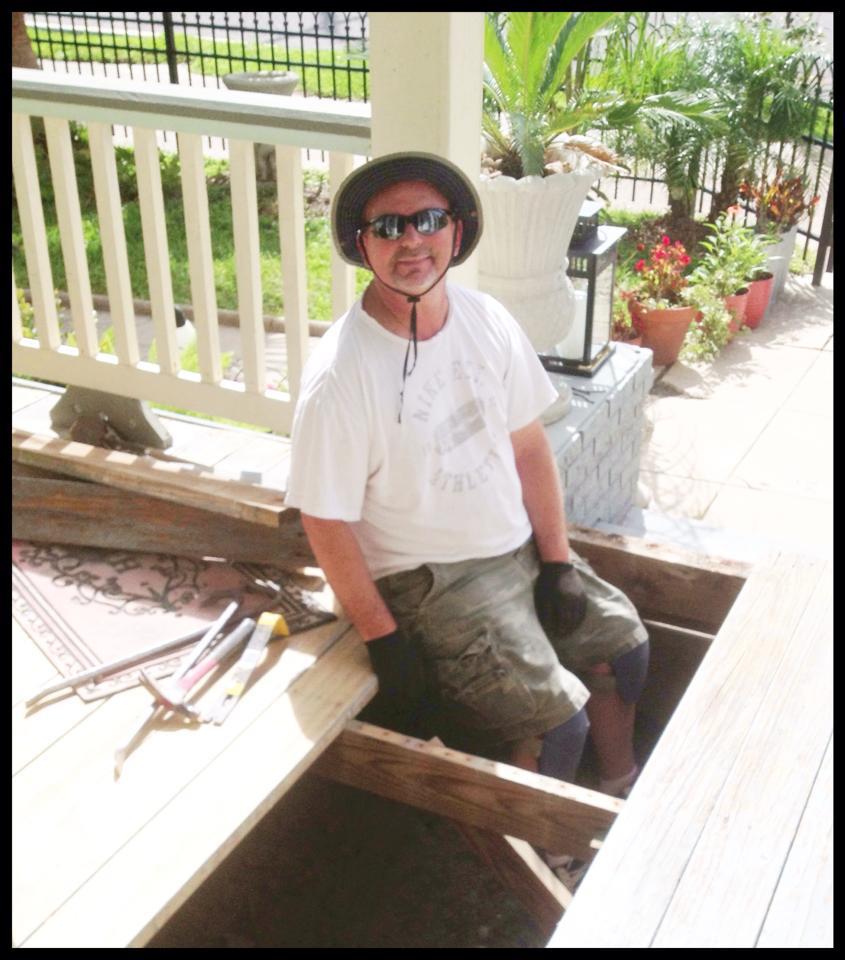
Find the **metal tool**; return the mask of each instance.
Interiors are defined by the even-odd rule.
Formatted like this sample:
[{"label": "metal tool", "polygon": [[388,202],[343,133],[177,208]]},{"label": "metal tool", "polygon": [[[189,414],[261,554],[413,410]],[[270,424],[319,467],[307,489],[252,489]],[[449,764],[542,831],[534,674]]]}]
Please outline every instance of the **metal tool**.
[{"label": "metal tool", "polygon": [[25,701],[25,706],[30,707],[50,694],[63,690],[72,690],[90,681],[99,679],[155,658],[189,643],[205,633],[206,627],[201,627],[180,637],[129,655],[114,661],[96,666],[83,672],[51,682]]},{"label": "metal tool", "polygon": [[246,617],[232,632],[216,646],[195,666],[184,676],[174,682],[172,678],[165,684],[158,682],[142,670],[142,685],[152,693],[156,701],[165,709],[181,713],[191,720],[200,720],[199,710],[184,701],[200,680],[227,658],[233,651],[237,649],[255,628],[255,621]]},{"label": "metal tool", "polygon": [[222,724],[234,707],[247,686],[250,679],[261,658],[264,650],[271,637],[276,635],[289,636],[290,631],[284,617],[280,614],[266,612],[261,614],[257,625],[236,666],[232,679],[219,700],[202,713],[203,722],[211,720],[216,724]]},{"label": "metal tool", "polygon": [[[217,636],[239,606],[236,602],[231,602],[224,610],[218,618],[207,630],[198,643],[196,648],[171,678],[172,684],[178,684],[187,674],[214,641]],[[142,737],[149,725],[156,719],[163,708],[161,704],[156,700],[152,705],[149,712],[127,742],[122,746],[118,748],[115,754],[115,778],[119,778],[124,762],[129,754]],[[252,623],[255,621],[243,621]]]}]

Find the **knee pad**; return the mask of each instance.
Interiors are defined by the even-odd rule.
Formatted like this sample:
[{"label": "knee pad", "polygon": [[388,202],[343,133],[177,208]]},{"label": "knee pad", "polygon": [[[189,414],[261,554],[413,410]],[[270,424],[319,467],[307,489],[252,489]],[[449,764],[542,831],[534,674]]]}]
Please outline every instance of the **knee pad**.
[{"label": "knee pad", "polygon": [[539,763],[539,772],[544,775],[570,782],[574,780],[582,755],[590,725],[585,708],[581,708],[574,716],[564,723],[543,734]]},{"label": "knee pad", "polygon": [[636,703],[642,694],[645,684],[647,675],[649,658],[649,643],[648,640],[610,662],[614,673],[617,691],[621,699],[628,704]]}]

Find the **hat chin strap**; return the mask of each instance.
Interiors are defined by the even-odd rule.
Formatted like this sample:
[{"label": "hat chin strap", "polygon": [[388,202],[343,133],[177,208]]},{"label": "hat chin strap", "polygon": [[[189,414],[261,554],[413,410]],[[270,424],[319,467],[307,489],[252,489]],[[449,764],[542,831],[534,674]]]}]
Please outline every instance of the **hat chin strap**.
[{"label": "hat chin strap", "polygon": [[[410,320],[410,336],[406,350],[403,366],[402,387],[400,393],[400,402],[397,422],[401,424],[406,379],[411,375],[416,366],[418,354],[417,327],[417,305],[423,297],[435,287],[444,277],[450,268],[455,254],[441,273],[422,293],[414,295],[408,293],[387,283],[377,274],[370,261],[362,241],[360,245],[363,258],[367,267],[371,270],[373,274],[387,289],[404,296],[411,305]],[[409,367],[410,351],[413,343],[413,363]]]}]

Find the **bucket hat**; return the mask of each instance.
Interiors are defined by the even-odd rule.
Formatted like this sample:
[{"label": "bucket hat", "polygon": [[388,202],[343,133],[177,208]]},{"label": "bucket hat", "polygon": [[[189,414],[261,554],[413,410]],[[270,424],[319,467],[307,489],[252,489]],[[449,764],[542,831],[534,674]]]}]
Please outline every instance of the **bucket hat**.
[{"label": "bucket hat", "polygon": [[363,224],[363,211],[370,198],[383,189],[396,183],[406,181],[423,181],[429,183],[445,196],[455,217],[464,223],[460,248],[451,265],[461,264],[473,252],[482,232],[481,204],[477,191],[463,171],[451,162],[432,154],[420,152],[401,152],[383,156],[368,162],[352,172],[342,183],[333,200],[331,221],[334,243],[340,255],[346,262],[356,266],[365,266],[356,244],[358,232]]}]

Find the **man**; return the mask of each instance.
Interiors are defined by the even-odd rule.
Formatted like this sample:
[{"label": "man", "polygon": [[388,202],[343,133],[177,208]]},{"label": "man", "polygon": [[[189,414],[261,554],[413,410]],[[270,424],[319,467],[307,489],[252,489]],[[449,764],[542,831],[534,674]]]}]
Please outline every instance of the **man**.
[{"label": "man", "polygon": [[332,207],[333,237],[340,253],[349,263],[366,266],[374,275],[360,300],[324,335],[306,366],[295,416],[287,503],[300,508],[308,540],[337,598],[365,642],[380,684],[374,715],[395,728],[440,737],[447,745],[500,758],[569,781],[574,779],[589,729],[599,763],[600,789],[622,796],[638,774],[632,743],[635,704],[644,684],[648,654],[647,635],[630,603],[619,591],[599,579],[569,548],[558,470],[539,416],[558,395],[518,324],[493,297],[445,283],[448,268],[467,259],[483,230],[479,197],[467,177],[451,163],[425,153],[384,156],[355,170],[339,188]]}]

